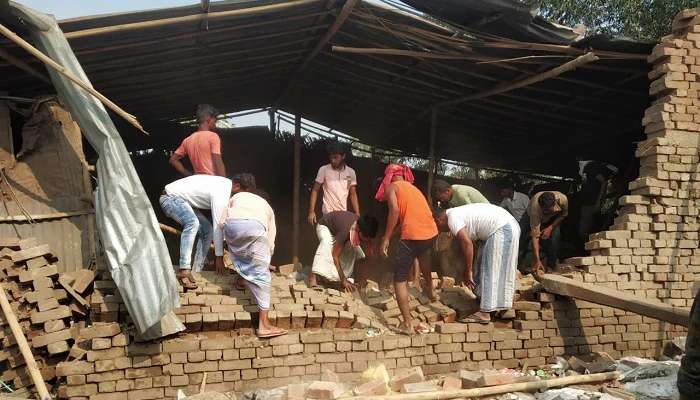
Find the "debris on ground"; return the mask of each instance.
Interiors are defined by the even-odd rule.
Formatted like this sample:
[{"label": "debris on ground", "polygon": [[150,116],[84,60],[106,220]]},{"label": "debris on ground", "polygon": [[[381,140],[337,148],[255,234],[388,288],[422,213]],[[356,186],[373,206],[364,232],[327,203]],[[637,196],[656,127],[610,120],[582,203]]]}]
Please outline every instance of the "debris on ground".
[{"label": "debris on ground", "polygon": [[618,398],[608,394],[583,390],[574,388],[562,388],[560,389],[551,389],[541,393],[536,393],[533,397],[537,400],[619,400]]},{"label": "debris on ground", "polygon": [[[88,310],[94,307],[100,311],[108,312],[100,289],[104,286],[94,271],[86,269],[58,273],[57,258],[52,254],[48,245],[39,243],[35,238],[15,239],[2,238],[0,242],[0,279],[19,323],[32,348],[32,352],[44,380],[50,384],[56,380],[56,367],[62,360],[82,358],[89,349],[97,349],[109,342],[110,348],[114,336],[120,334],[121,330],[118,324],[104,326],[97,324],[92,327],[86,327]],[[25,367],[25,361],[20,353],[15,338],[8,334],[3,334],[1,355],[7,366],[0,376],[2,382],[12,386],[15,395],[28,395],[31,381]],[[118,340],[129,340],[123,334]],[[99,312],[92,319],[99,320]]]}]

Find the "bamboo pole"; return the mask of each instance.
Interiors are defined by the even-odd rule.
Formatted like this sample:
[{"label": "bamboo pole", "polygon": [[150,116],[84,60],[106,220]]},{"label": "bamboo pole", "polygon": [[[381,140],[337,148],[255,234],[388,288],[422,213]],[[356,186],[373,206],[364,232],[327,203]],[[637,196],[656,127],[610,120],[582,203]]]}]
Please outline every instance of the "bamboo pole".
[{"label": "bamboo pole", "polygon": [[347,399],[381,400],[440,400],[460,398],[472,398],[488,396],[514,392],[530,392],[540,390],[567,386],[577,384],[592,383],[618,379],[620,375],[618,371],[586,375],[581,375],[522,383],[509,384],[489,387],[448,391],[406,394],[396,394],[384,396],[365,396],[351,397]]},{"label": "bamboo pole", "polygon": [[212,12],[205,14],[200,13],[192,15],[129,23],[69,32],[65,33],[66,39],[73,39],[91,36],[110,34],[120,32],[128,32],[137,30],[167,26],[191,22],[199,22],[205,20],[212,21],[225,18],[247,16],[280,11],[292,8],[318,3],[321,0],[295,0],[282,3],[218,12]]},{"label": "bamboo pole", "polygon": [[142,127],[134,116],[128,113],[107,98],[64,67],[57,63],[3,25],[0,23],[0,33],[4,36],[20,46],[28,52],[36,57],[48,66],[52,68],[98,99],[106,106],[134,126],[143,133],[148,134]]},{"label": "bamboo pole", "polygon": [[483,98],[510,91],[549,79],[560,75],[566,72],[573,70],[582,65],[599,60],[599,58],[593,53],[588,53],[566,63],[547,71],[518,81],[506,83],[495,87],[491,89],[456,99],[442,102],[438,104],[439,107],[452,106],[465,102]]},{"label": "bamboo pole", "polygon": [[20,326],[7,298],[5,287],[1,287],[0,298],[0,304],[6,320],[9,325],[22,355],[26,363],[26,368],[41,400],[50,400],[51,398],[40,371],[29,346],[26,338]]},{"label": "bamboo pole", "polygon": [[420,51],[416,51],[396,49],[376,48],[357,48],[341,46],[332,46],[332,51],[334,52],[358,54],[388,55],[413,57],[421,59],[433,59],[456,60],[470,60],[476,58],[473,56],[461,55],[445,54]]},{"label": "bamboo pole", "polygon": [[301,178],[300,174],[301,160],[301,115],[297,112],[295,115],[294,151],[294,158],[293,173],[294,177],[293,190],[293,261],[295,268],[299,268],[299,261],[300,209],[300,182]]}]

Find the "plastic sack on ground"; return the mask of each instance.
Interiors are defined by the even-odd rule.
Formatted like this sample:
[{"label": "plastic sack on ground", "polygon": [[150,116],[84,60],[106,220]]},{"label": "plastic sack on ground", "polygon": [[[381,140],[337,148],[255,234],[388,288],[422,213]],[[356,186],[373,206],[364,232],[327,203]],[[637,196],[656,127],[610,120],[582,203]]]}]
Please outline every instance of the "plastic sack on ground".
[{"label": "plastic sack on ground", "polygon": [[664,377],[647,379],[626,383],[624,387],[626,391],[635,395],[638,400],[680,400],[680,395],[676,383],[678,375],[674,374],[673,375]]},{"label": "plastic sack on ground", "polygon": [[605,393],[593,392],[572,388],[564,388],[560,389],[556,389],[548,390],[542,393],[536,393],[535,396],[536,400],[618,400],[620,399]]}]

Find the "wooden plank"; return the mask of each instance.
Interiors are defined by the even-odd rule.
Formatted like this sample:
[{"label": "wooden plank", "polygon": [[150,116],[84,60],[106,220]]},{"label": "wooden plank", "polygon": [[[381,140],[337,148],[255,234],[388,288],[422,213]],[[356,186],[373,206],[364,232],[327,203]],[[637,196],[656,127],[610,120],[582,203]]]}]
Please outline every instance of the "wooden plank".
[{"label": "wooden plank", "polygon": [[73,338],[70,329],[64,329],[64,330],[35,337],[32,340],[32,345],[34,348],[47,346],[52,343],[68,340]]},{"label": "wooden plank", "polygon": [[38,324],[53,320],[61,319],[71,317],[72,313],[68,306],[59,306],[58,308],[44,312],[34,311],[30,314],[31,324]]},{"label": "wooden plank", "polygon": [[34,269],[20,272],[19,279],[21,283],[29,282],[37,278],[46,277],[50,277],[58,275],[58,270],[56,265],[51,265],[43,267]]},{"label": "wooden plank", "polygon": [[19,240],[19,249],[22,250],[26,250],[40,245],[40,244],[36,238],[32,237],[30,238],[26,238]]},{"label": "wooden plank", "polygon": [[11,327],[13,334],[16,339],[23,358],[27,365],[27,370],[34,384],[41,399],[46,399],[50,398],[50,395],[45,384],[31,350],[27,342],[26,338],[8,301],[4,289],[2,289],[0,293],[0,306],[6,319]]},{"label": "wooden plank", "polygon": [[34,258],[28,259],[25,263],[28,269],[30,269],[39,268],[47,265],[48,264],[48,260],[43,256],[39,256]]},{"label": "wooden plank", "polygon": [[40,312],[42,312],[54,309],[59,307],[59,304],[57,300],[53,297],[50,298],[41,300],[37,302],[37,307]]},{"label": "wooden plank", "polygon": [[670,306],[657,301],[653,301],[621,291],[609,288],[592,285],[554,274],[543,274],[538,277],[539,281],[548,292],[587,301],[593,303],[633,312],[640,315],[687,327],[690,321],[690,310]]},{"label": "wooden plank", "polygon": [[69,281],[65,276],[61,276],[58,280],[59,284],[64,288],[69,295],[75,299],[78,303],[84,307],[88,307],[89,303],[79,294],[74,290]]},{"label": "wooden plank", "polygon": [[10,258],[13,262],[17,263],[23,261],[33,258],[50,254],[50,250],[48,244],[43,244],[45,245],[38,246],[25,250],[16,251],[10,254]]},{"label": "wooden plank", "polygon": [[92,283],[95,279],[95,272],[91,270],[83,269],[76,271],[72,274],[75,276],[75,282],[73,282],[72,286],[75,291],[81,294],[83,294]]}]

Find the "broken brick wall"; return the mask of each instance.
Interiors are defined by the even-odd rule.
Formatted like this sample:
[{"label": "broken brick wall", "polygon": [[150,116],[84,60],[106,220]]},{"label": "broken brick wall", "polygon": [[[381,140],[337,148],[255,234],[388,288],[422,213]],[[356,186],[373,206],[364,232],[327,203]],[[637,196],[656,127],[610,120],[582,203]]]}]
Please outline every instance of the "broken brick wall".
[{"label": "broken brick wall", "polygon": [[[643,120],[647,139],[639,143],[636,154],[640,161],[639,178],[629,184],[630,194],[620,200],[620,212],[610,230],[591,235],[586,247],[591,256],[569,259],[569,264],[577,268],[583,281],[630,292],[640,297],[657,299],[674,306],[690,308],[698,288],[696,284],[700,277],[700,260],[698,215],[700,203],[700,165],[699,161],[700,131],[700,11],[695,9],[682,12],[674,19],[672,35],[663,38],[647,60],[654,65],[649,75],[651,81],[649,93],[654,99]],[[595,317],[590,327],[589,310],[580,308],[581,330],[587,337],[591,330],[602,331],[597,343],[586,343],[592,348],[613,349],[624,354],[628,350],[642,350],[649,355],[659,355],[663,341],[684,334],[682,328],[629,313],[618,312],[603,319]],[[641,349],[650,343],[653,349]],[[572,309],[567,312],[573,316],[577,313]],[[590,313],[597,309],[591,306]]]}]

